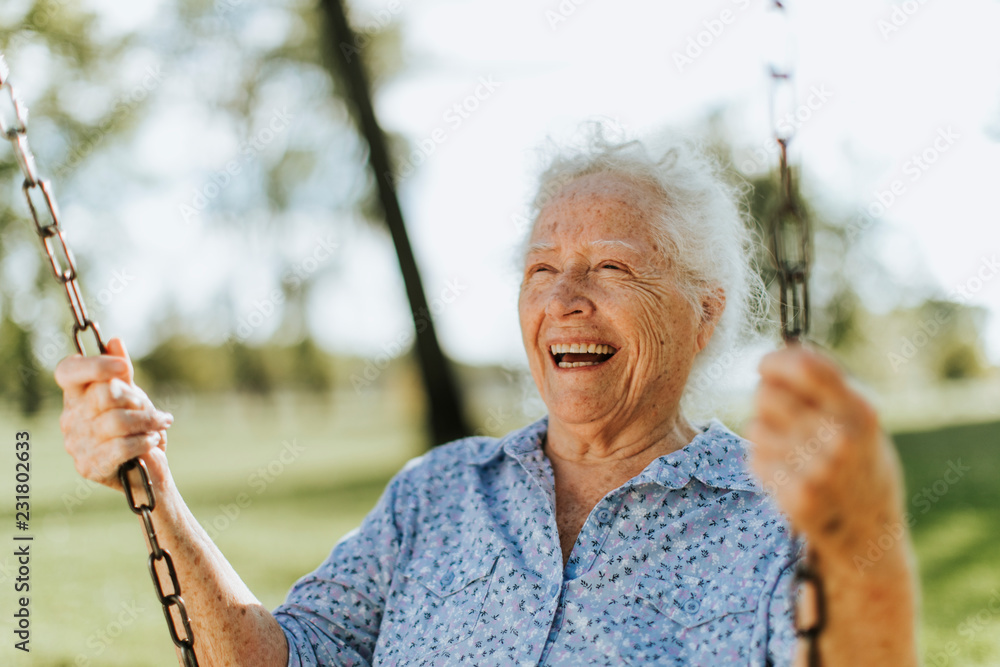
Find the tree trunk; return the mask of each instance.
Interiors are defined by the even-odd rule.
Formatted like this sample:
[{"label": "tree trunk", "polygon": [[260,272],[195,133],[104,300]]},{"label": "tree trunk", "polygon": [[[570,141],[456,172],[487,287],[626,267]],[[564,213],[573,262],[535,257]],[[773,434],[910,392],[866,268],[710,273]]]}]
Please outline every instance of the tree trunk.
[{"label": "tree trunk", "polygon": [[335,81],[342,81],[348,88],[348,97],[354,105],[354,117],[369,146],[369,165],[375,176],[379,198],[396,251],[416,331],[415,346],[425,388],[429,413],[428,418],[434,445],[440,444],[472,434],[465,419],[462,402],[449,363],[441,351],[419,273],[407,235],[393,180],[393,174],[383,133],[374,114],[368,81],[357,49],[355,35],[347,20],[342,0],[319,0],[327,18],[329,53],[329,63],[339,63],[341,77],[333,71]]}]

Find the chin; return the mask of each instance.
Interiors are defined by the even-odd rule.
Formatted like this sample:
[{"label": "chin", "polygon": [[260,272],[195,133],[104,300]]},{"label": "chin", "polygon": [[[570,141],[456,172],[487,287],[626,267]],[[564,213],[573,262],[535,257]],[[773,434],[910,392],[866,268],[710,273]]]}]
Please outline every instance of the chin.
[{"label": "chin", "polygon": [[591,395],[583,395],[579,392],[565,392],[554,400],[546,400],[546,406],[550,415],[562,422],[572,424],[583,424],[592,422],[606,415],[609,407],[604,400],[599,400],[599,397]]}]

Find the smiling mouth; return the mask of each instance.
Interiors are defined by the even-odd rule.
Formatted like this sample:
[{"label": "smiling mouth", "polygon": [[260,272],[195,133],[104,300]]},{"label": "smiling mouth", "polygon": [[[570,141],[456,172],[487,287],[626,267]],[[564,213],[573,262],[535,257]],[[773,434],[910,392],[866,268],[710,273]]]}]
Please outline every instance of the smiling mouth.
[{"label": "smiling mouth", "polygon": [[558,368],[575,368],[593,366],[606,362],[617,352],[616,348],[606,344],[583,343],[585,344],[556,344],[550,346],[550,352]]}]

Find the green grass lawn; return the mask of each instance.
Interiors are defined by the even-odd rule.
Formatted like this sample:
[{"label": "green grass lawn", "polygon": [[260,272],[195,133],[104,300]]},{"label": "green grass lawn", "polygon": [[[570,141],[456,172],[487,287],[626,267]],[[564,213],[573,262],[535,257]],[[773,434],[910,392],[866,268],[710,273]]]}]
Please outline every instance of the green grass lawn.
[{"label": "green grass lawn", "polygon": [[[218,398],[181,397],[171,407],[177,419],[169,438],[173,472],[191,507],[252,590],[270,608],[280,603],[291,583],[320,563],[336,540],[356,525],[377,499],[390,475],[425,446],[418,418],[408,401],[350,395],[325,403],[285,397],[270,403]],[[0,665],[168,667],[176,664],[163,618],[149,582],[140,525],[118,494],[78,479],[63,448],[55,413],[28,420],[0,412],[0,435],[11,443],[16,430],[32,431],[32,650],[29,656],[13,649],[11,613],[14,608],[12,547],[0,550]],[[989,611],[990,597],[1000,598],[999,538],[995,529],[1000,523],[1000,424],[988,424],[897,436],[905,467],[923,588],[923,640],[927,665],[1000,665],[1000,615]],[[0,539],[13,544],[13,446],[4,449],[8,467],[0,469]],[[243,492],[252,499],[234,519],[224,508]],[[970,467],[960,478],[948,474],[949,462]],[[294,441],[295,458],[279,456]],[[912,500],[925,486],[931,495]]]},{"label": "green grass lawn", "polygon": [[933,666],[956,665],[1000,665],[1000,470],[1000,422],[947,428],[928,432],[900,434],[895,437],[906,471],[909,507],[916,522],[912,529],[919,561],[923,594],[923,635],[925,664]]}]

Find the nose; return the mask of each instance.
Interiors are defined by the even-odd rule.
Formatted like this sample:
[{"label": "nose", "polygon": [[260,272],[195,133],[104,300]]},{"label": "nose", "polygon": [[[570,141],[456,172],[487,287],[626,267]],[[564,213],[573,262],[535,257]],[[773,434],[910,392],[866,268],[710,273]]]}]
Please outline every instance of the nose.
[{"label": "nose", "polygon": [[546,307],[546,314],[550,317],[557,320],[572,318],[582,318],[592,315],[595,309],[595,305],[588,295],[584,279],[570,274],[563,274],[553,286]]}]

